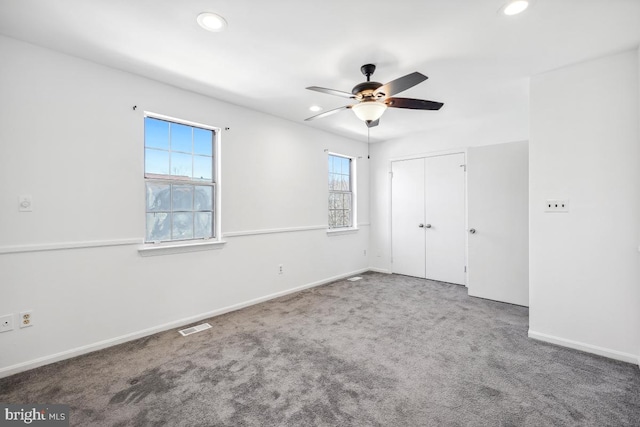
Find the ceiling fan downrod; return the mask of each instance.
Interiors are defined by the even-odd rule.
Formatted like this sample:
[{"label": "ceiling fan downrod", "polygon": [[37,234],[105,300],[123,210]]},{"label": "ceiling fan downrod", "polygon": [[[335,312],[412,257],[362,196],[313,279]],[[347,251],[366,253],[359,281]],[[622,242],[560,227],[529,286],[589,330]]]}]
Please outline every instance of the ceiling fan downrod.
[{"label": "ceiling fan downrod", "polygon": [[374,64],[366,64],[361,67],[361,70],[362,74],[366,76],[368,83],[370,80],[370,76],[374,74],[376,67]]}]

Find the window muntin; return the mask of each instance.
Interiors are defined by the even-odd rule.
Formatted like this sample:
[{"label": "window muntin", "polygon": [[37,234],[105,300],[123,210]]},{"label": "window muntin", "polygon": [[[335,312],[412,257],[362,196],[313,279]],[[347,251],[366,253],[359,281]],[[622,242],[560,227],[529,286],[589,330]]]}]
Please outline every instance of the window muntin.
[{"label": "window muntin", "polygon": [[330,229],[339,228],[353,227],[353,194],[352,159],[347,157],[333,154],[329,154],[328,158],[329,174],[328,173],[329,199],[328,224]]},{"label": "window muntin", "polygon": [[215,130],[148,116],[145,119],[145,173],[146,195],[146,227],[145,242],[156,242],[215,238],[215,181],[214,176]]}]

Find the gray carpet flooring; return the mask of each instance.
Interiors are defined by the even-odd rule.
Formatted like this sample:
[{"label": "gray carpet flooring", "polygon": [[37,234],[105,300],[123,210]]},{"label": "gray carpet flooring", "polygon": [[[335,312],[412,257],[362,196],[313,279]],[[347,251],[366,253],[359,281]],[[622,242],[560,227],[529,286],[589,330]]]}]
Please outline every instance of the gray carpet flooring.
[{"label": "gray carpet flooring", "polygon": [[184,338],[172,330],[0,380],[0,403],[62,403],[71,405],[71,426],[508,426],[640,426],[640,370],[636,366],[527,339],[528,310],[522,307],[468,297],[464,287],[395,275],[368,273],[358,282],[339,281],[207,320],[213,328]]}]

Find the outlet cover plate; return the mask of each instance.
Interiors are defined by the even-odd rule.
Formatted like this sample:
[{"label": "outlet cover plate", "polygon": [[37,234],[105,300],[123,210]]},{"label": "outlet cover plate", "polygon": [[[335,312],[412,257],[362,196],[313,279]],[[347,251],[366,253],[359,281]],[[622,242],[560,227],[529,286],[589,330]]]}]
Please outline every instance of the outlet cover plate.
[{"label": "outlet cover plate", "polygon": [[7,315],[5,315],[0,317],[0,333],[10,331],[14,329],[14,316],[11,314]]},{"label": "outlet cover plate", "polygon": [[569,212],[569,199],[548,199],[545,203],[545,212],[552,213],[565,213]]},{"label": "outlet cover plate", "polygon": [[19,326],[20,328],[24,328],[33,326],[33,315],[32,310],[27,310],[29,311],[24,311],[19,313]]}]

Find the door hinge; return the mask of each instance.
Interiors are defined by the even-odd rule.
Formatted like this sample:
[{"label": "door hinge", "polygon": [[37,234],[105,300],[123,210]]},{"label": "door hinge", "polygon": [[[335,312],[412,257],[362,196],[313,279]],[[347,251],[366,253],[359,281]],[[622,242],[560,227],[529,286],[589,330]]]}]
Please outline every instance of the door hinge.
[{"label": "door hinge", "polygon": [[464,172],[466,172],[467,171],[466,166],[466,164],[461,165],[459,166],[464,168]]},{"label": "door hinge", "polygon": [[467,266],[464,267],[464,271],[466,274],[467,270]]},{"label": "door hinge", "polygon": [[390,170],[389,174],[392,179],[393,177],[393,172],[391,171]]}]

